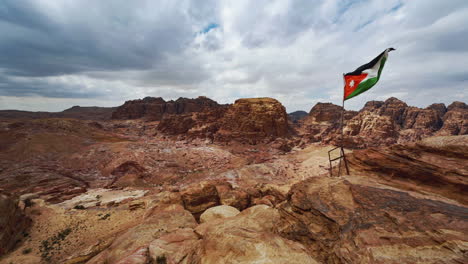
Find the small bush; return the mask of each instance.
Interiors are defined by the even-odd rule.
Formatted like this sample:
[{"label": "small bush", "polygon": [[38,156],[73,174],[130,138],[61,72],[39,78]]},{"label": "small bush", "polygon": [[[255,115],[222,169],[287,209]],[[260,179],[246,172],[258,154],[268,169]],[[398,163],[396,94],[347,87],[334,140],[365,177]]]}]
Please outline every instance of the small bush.
[{"label": "small bush", "polygon": [[74,209],[81,210],[87,209],[82,205],[76,205],[75,204]]},{"label": "small bush", "polygon": [[30,248],[25,248],[27,249],[23,249],[22,254],[26,255],[27,254],[31,253],[32,251],[32,249]]}]

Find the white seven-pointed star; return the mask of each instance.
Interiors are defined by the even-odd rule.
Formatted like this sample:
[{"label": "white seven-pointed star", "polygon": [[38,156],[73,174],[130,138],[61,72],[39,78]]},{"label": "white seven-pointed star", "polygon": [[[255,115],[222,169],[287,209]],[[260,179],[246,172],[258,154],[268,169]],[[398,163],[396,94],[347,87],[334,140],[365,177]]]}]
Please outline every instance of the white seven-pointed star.
[{"label": "white seven-pointed star", "polygon": [[349,84],[351,86],[349,87],[354,87],[354,80],[351,80]]}]

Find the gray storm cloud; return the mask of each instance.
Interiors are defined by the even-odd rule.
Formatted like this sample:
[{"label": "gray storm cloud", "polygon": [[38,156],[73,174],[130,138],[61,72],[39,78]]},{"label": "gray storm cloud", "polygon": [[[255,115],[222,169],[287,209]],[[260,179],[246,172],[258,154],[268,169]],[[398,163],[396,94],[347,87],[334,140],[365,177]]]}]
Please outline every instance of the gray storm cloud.
[{"label": "gray storm cloud", "polygon": [[[3,0],[0,4],[0,109],[17,108],[32,110],[62,110],[57,108],[74,101],[79,104],[102,102],[120,104],[125,100],[148,96],[176,97],[205,95],[224,103],[230,102],[239,97],[269,96],[279,99],[291,111],[300,109],[307,110],[318,100],[339,103],[342,91],[341,73],[352,70],[390,46],[396,47],[398,52],[392,53],[383,74],[383,78],[377,87],[349,102],[349,108],[359,108],[367,100],[380,99],[396,95],[414,105],[421,106],[436,102],[466,101],[468,81],[468,45],[468,2],[464,0],[437,1],[433,0],[382,0],[352,1],[348,0],[294,1],[92,1],[85,0],[69,1],[38,0],[34,1]],[[40,102],[48,97],[63,102],[47,106]]]}]

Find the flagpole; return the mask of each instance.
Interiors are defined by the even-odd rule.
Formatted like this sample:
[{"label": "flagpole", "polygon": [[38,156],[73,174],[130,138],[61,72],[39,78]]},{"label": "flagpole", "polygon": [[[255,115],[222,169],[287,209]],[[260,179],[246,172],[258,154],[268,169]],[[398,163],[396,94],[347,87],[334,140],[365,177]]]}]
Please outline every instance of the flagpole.
[{"label": "flagpole", "polygon": [[[344,94],[343,95],[342,105],[341,122],[341,126],[340,124],[341,130],[341,138],[340,147],[342,147],[343,149],[344,143],[344,134],[343,130],[344,124],[344,100],[345,102]],[[346,86],[345,79],[345,75],[343,72],[343,79],[344,87]],[[344,93],[344,91],[342,92]]]},{"label": "flagpole", "polygon": [[[349,175],[349,170],[348,166],[347,161],[344,150],[344,114],[345,110],[344,105],[345,99],[343,94],[342,106],[341,123],[341,150],[346,170],[347,175]],[[345,75],[343,72],[343,79],[344,87],[346,86],[345,79]],[[344,94],[344,91],[343,92]],[[341,164],[340,165],[341,167]]]}]

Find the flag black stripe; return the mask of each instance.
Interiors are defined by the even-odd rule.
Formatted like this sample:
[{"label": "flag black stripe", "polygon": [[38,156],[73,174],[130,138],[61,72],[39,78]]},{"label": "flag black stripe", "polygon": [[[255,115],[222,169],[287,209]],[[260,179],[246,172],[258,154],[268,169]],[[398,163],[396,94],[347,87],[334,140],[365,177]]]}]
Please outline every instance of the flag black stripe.
[{"label": "flag black stripe", "polygon": [[361,66],[356,69],[355,71],[351,72],[345,74],[345,76],[350,75],[361,75],[364,70],[374,67],[375,64],[379,61],[382,56],[384,56],[385,51],[382,52],[382,53],[378,55],[378,56],[368,63]]}]

